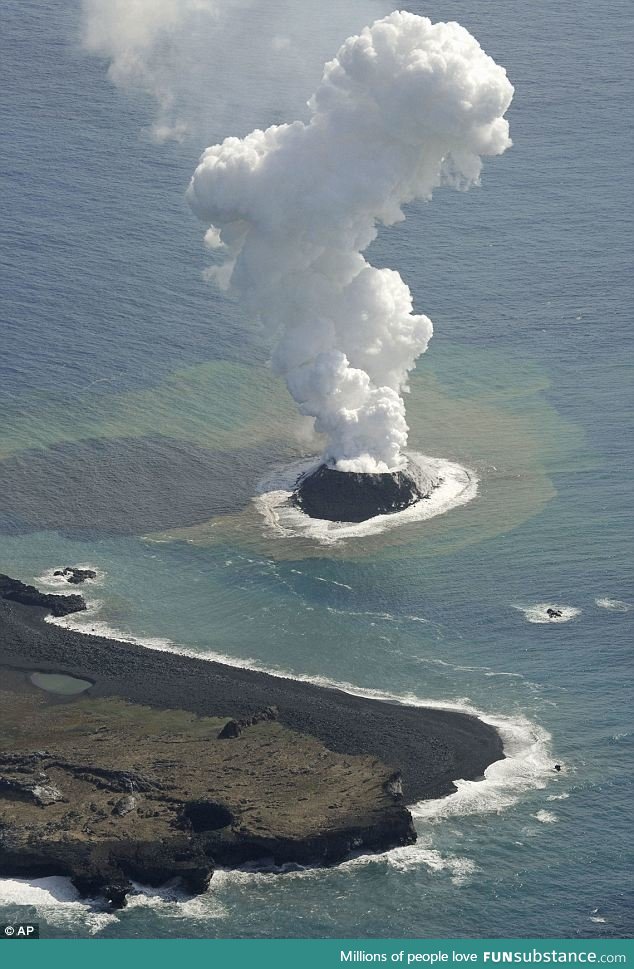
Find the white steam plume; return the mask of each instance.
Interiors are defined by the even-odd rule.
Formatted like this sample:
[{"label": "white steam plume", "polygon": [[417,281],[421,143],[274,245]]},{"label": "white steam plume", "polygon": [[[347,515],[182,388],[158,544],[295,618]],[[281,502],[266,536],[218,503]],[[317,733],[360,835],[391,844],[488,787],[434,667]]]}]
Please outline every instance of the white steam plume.
[{"label": "white steam plume", "polygon": [[305,4],[294,0],[81,0],[81,32],[84,49],[109,61],[108,76],[118,88],[144,93],[154,100],[157,112],[150,130],[155,141],[224,137],[227,132],[242,134],[254,127],[306,113],[306,101],[318,80],[324,62],[341,38],[389,11],[388,0],[322,0],[308,12]]},{"label": "white steam plume", "polygon": [[514,92],[504,70],[483,52],[476,40],[457,23],[435,23],[410,13],[396,12],[345,41],[336,58],[326,64],[320,85],[310,102],[311,119],[253,131],[243,139],[232,137],[205,150],[187,192],[192,210],[209,225],[205,240],[224,260],[210,272],[221,286],[230,285],[279,337],[273,356],[274,369],[283,375],[301,413],[314,417],[316,430],[327,435],[326,462],[342,471],[381,472],[402,467],[408,432],[403,397],[409,374],[433,333],[430,319],[413,313],[410,291],[396,271],[371,267],[361,254],[377,235],[377,224],[390,225],[403,219],[402,205],[415,199],[428,199],[441,184],[466,189],[479,182],[481,156],[501,154],[511,144],[505,114]]}]

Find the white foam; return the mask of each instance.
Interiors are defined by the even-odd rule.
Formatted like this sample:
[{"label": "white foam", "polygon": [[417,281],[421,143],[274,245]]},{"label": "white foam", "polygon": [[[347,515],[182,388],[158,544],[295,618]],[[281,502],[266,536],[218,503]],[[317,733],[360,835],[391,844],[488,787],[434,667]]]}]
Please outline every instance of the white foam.
[{"label": "white foam", "polygon": [[404,621],[408,621],[422,623],[429,623],[430,620],[420,616],[409,615],[395,616],[388,612],[360,611],[356,611],[348,609],[340,609],[330,606],[325,606],[326,610],[333,614],[358,617],[367,617],[376,620],[398,623]]},{"label": "white foam", "polygon": [[315,579],[320,582],[329,584],[343,588],[350,591],[354,591],[352,586],[348,585],[348,584],[324,578],[325,577],[316,576]]},{"label": "white foam", "polygon": [[379,864],[403,872],[419,868],[421,864],[435,874],[448,873],[454,885],[464,885],[478,869],[474,861],[466,857],[444,854],[432,847],[432,841],[429,835],[420,834],[415,844],[369,854],[356,854],[340,863],[336,868],[326,868],[322,866],[302,866],[292,863],[279,866],[270,861],[262,860],[256,865],[246,865],[236,869],[219,869],[215,871],[210,886],[209,892],[222,892],[226,887],[241,886],[256,883],[273,886],[280,876],[288,880],[318,879],[323,881],[337,877],[339,873]]},{"label": "white foam", "polygon": [[618,612],[628,612],[632,608],[630,604],[622,600],[605,597],[601,598],[596,598],[595,602],[598,607],[608,610]]},{"label": "white foam", "polygon": [[539,809],[533,816],[537,820],[542,823],[546,824],[550,824],[557,823],[558,819],[557,815],[550,811],[543,809]]},{"label": "white foam", "polygon": [[131,909],[150,908],[165,918],[178,918],[199,919],[220,918],[226,916],[226,909],[218,901],[211,890],[193,897],[186,895],[178,881],[173,881],[158,888],[135,883],[133,885],[135,891],[128,896],[126,908]]},{"label": "white foam", "polygon": [[[515,605],[512,607],[523,612],[528,622],[536,624],[559,624],[567,622],[573,619],[581,613],[580,609],[575,607],[551,602],[541,602],[529,606]],[[547,611],[549,608],[561,612],[560,616],[549,617]]]},{"label": "white foam", "polygon": [[46,622],[86,635],[97,636],[112,640],[115,645],[119,642],[142,645],[148,648],[180,653],[200,658],[201,654],[194,651],[178,648],[166,638],[139,637],[120,630],[103,621],[96,618],[103,607],[103,601],[99,599],[88,601],[85,610],[59,617],[48,614],[45,618]]},{"label": "white foam", "polygon": [[435,874],[448,873],[453,884],[458,885],[465,885],[478,870],[474,861],[470,858],[448,854],[444,854],[432,847],[431,837],[425,838],[419,834],[417,842],[413,845],[397,848],[385,853],[385,857],[388,864],[393,869],[404,872],[417,868],[422,864]]},{"label": "white foam", "polygon": [[60,594],[72,594],[81,593],[83,588],[89,586],[102,585],[106,575],[105,571],[100,569],[92,563],[80,563],[72,568],[83,569],[89,569],[97,573],[95,579],[87,578],[81,583],[72,585],[64,575],[55,575],[54,573],[61,570],[67,566],[56,566],[46,570],[40,575],[35,578],[35,583],[60,592]]},{"label": "white foam", "polygon": [[258,485],[258,494],[254,501],[266,524],[280,536],[309,538],[323,545],[332,545],[343,540],[360,538],[382,533],[391,528],[426,520],[441,515],[470,501],[477,495],[478,479],[475,472],[453,462],[408,451],[407,456],[410,463],[416,464],[438,483],[428,498],[422,499],[400,512],[377,516],[361,523],[336,522],[312,518],[291,503],[290,499],[299,478],[320,465],[313,459],[299,461],[273,472]]},{"label": "white foam", "polygon": [[53,876],[30,881],[26,879],[18,878],[14,879],[8,878],[0,879],[0,904],[30,905],[45,904],[50,905],[60,902],[75,902],[79,900],[79,894],[68,878]]},{"label": "white foam", "polygon": [[473,714],[495,727],[502,738],[505,758],[495,762],[485,769],[483,781],[455,779],[456,792],[444,798],[419,802],[410,809],[414,817],[431,821],[439,821],[460,816],[485,813],[501,813],[517,803],[526,791],[545,788],[552,776],[552,756],[549,749],[550,736],[547,731],[522,716],[514,717],[484,713],[464,703],[453,707]]},{"label": "white foam", "polygon": [[[7,906],[14,905],[34,907],[40,915],[53,924],[72,929],[81,925],[92,934],[96,934],[108,925],[119,920],[118,913],[107,910],[107,903],[98,899],[82,899],[68,878],[59,876],[37,879],[0,879],[0,905]],[[192,897],[188,896],[177,882],[170,882],[158,888],[133,883],[133,891],[128,895],[126,910],[149,908],[166,918],[206,919],[223,917],[227,912],[211,892]]]},{"label": "white foam", "polygon": [[117,920],[117,916],[110,912],[100,910],[103,906],[98,902],[90,900],[82,900],[68,878],[57,876],[30,880],[21,878],[10,878],[0,879],[0,905],[32,906],[49,922],[58,926],[72,928],[82,924],[91,934],[96,934],[108,925]]}]

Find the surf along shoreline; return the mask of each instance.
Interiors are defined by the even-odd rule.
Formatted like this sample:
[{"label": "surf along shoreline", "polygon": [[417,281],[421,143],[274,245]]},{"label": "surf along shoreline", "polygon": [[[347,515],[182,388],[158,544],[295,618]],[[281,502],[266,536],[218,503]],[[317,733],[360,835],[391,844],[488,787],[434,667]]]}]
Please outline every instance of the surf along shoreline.
[{"label": "surf along shoreline", "polygon": [[[51,610],[61,615],[86,608],[81,596],[47,596],[8,577],[0,577],[0,665],[15,688],[34,694],[27,677],[31,672],[64,674],[93,682],[80,702],[96,704],[123,701],[138,710],[171,711],[166,718],[186,712],[200,718],[240,719],[257,718],[264,709],[276,708],[274,725],[249,726],[243,734],[254,740],[267,729],[267,744],[280,744],[284,753],[286,740],[303,739],[320,744],[319,758],[333,758],[331,773],[324,776],[324,785],[346,758],[355,758],[348,785],[367,786],[368,798],[357,805],[354,819],[342,804],[350,800],[351,787],[339,804],[328,804],[333,820],[342,815],[334,848],[332,835],[326,848],[319,840],[317,823],[301,852],[285,848],[277,855],[307,862],[311,851],[328,863],[342,859],[353,846],[366,850],[381,850],[415,840],[411,816],[404,805],[454,793],[454,779],[479,780],[489,765],[504,758],[502,741],[495,727],[470,714],[447,709],[415,707],[360,696],[300,680],[221,663],[172,651],[153,650],[139,644],[82,633],[44,621]],[[216,839],[210,849],[218,862],[240,863],[253,854],[276,854],[275,843],[269,838],[252,839],[245,857],[244,839],[240,850]],[[302,830],[310,828],[308,814],[319,807],[312,792],[308,793]],[[190,880],[194,890],[201,890],[205,880],[199,873]],[[53,713],[78,701],[54,701]],[[222,750],[234,749],[239,740],[221,741]],[[10,874],[11,864],[3,864],[0,852],[0,874]],[[267,775],[275,796],[275,772]],[[363,772],[353,774],[363,759]],[[179,759],[178,746],[173,747],[174,758]],[[96,890],[105,889],[96,877]],[[343,828],[351,835],[342,840]],[[39,745],[47,747],[46,734]]]}]

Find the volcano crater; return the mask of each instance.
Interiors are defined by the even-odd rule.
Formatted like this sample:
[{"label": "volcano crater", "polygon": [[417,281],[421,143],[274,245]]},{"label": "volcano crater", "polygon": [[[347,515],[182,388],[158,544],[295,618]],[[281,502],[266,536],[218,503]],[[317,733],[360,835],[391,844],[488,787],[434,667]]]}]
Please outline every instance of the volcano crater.
[{"label": "volcano crater", "polygon": [[410,462],[405,468],[383,473],[367,473],[342,471],[324,464],[301,475],[297,481],[291,497],[291,502],[311,518],[344,523],[360,523],[379,516],[400,512],[421,500],[427,499],[440,482],[428,471]]}]

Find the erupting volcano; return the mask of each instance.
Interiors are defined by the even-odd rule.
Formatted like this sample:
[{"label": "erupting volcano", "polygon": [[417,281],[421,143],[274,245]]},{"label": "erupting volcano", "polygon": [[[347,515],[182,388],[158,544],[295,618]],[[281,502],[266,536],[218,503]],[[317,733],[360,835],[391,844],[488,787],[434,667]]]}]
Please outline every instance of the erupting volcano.
[{"label": "erupting volcano", "polygon": [[284,378],[301,414],[313,417],[315,430],[327,438],[321,469],[301,481],[294,500],[309,515],[352,521],[402,509],[429,493],[430,485],[411,475],[404,452],[408,436],[403,395],[418,357],[426,350],[433,328],[428,316],[414,314],[411,293],[396,270],[372,267],[361,254],[377,236],[377,225],[392,225],[404,219],[403,205],[418,199],[429,200],[437,187],[448,186],[463,190],[479,183],[483,156],[501,154],[511,145],[505,114],[514,92],[504,70],[485,54],[471,34],[457,23],[436,23],[408,12],[396,12],[347,40],[325,68],[322,80],[310,102],[311,120],[254,130],[244,138],[230,137],[205,151],[191,181],[187,196],[194,213],[208,226],[204,240],[217,259],[207,275],[240,295],[249,313],[259,318],[274,334],[273,367]]}]

